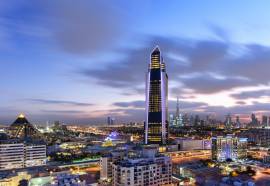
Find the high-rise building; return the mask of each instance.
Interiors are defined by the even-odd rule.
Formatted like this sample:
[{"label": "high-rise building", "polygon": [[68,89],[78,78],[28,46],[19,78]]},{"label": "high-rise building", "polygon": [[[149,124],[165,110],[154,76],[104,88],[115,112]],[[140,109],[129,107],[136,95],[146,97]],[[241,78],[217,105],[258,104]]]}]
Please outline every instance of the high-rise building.
[{"label": "high-rise building", "polygon": [[194,119],[194,116],[192,115],[190,115],[189,119],[187,114],[186,113],[183,117],[183,120],[184,126],[190,125],[188,126],[194,126],[194,121],[195,123]]},{"label": "high-rise building", "polygon": [[242,159],[247,157],[247,138],[239,138],[232,135],[228,135],[224,137],[222,136],[213,137],[212,140],[212,159],[214,160],[221,161],[225,161],[228,159],[230,159],[234,161],[240,159]]},{"label": "high-rise building", "polygon": [[201,121],[199,115],[195,115],[194,126],[200,126],[201,125]]},{"label": "high-rise building", "polygon": [[107,125],[114,125],[115,118],[113,118],[109,116],[107,118]]},{"label": "high-rise building", "polygon": [[226,116],[225,121],[225,128],[227,129],[231,129],[232,125],[232,120],[231,115],[229,112]]},{"label": "high-rise building", "polygon": [[183,125],[183,120],[182,116],[180,112],[179,100],[178,96],[177,98],[176,112],[175,119],[175,125],[178,127],[182,127]]},{"label": "high-rise building", "polygon": [[156,144],[165,145],[168,140],[168,77],[166,71],[165,64],[161,55],[160,51],[158,47],[156,47],[151,54],[151,56],[146,82],[146,110],[145,133],[145,144]]},{"label": "high-rise building", "polygon": [[107,125],[111,125],[111,117],[107,117]]},{"label": "high-rise building", "polygon": [[171,114],[169,116],[169,124],[170,126],[174,126],[175,124],[174,116],[175,115]]},{"label": "high-rise building", "polygon": [[184,125],[183,121],[183,117],[181,113],[180,114],[179,100],[177,96],[176,112],[175,115],[171,114],[170,113],[169,120],[169,126],[176,127],[182,127]]},{"label": "high-rise building", "polygon": [[179,102],[179,98],[177,96],[177,100],[176,111],[176,116],[177,118],[180,114],[180,109]]},{"label": "high-rise building", "polygon": [[236,116],[236,128],[241,128],[241,124],[239,116]]},{"label": "high-rise building", "polygon": [[267,116],[263,115],[262,118],[262,126],[267,127],[269,124],[269,120]]},{"label": "high-rise building", "polygon": [[253,112],[251,115],[251,124],[250,122],[251,126],[253,126],[257,127],[259,123],[257,118],[256,117],[256,116]]}]

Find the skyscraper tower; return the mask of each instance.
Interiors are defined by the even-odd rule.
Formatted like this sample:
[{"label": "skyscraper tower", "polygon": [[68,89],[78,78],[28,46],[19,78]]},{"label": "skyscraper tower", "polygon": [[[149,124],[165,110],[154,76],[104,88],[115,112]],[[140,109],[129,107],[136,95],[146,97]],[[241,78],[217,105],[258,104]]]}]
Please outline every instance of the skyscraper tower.
[{"label": "skyscraper tower", "polygon": [[163,61],[160,51],[158,47],[156,47],[151,54],[151,57],[147,75],[146,84],[146,110],[145,133],[145,144],[154,144],[165,145],[168,140],[168,78],[165,67],[165,63]]},{"label": "skyscraper tower", "polygon": [[237,128],[241,128],[241,126],[240,117],[238,116],[236,116],[236,126]]},{"label": "skyscraper tower", "polygon": [[176,117],[179,117],[180,112],[178,111],[180,110],[179,107],[179,98],[177,96],[177,100],[176,111]]},{"label": "skyscraper tower", "polygon": [[180,112],[179,99],[177,96],[177,99],[176,112],[175,116],[174,120],[175,118],[175,123],[176,127],[182,127],[183,125],[183,120],[182,116]]},{"label": "skyscraper tower", "polygon": [[232,125],[232,120],[231,115],[229,112],[226,116],[225,123],[225,128],[227,129],[231,129]]}]

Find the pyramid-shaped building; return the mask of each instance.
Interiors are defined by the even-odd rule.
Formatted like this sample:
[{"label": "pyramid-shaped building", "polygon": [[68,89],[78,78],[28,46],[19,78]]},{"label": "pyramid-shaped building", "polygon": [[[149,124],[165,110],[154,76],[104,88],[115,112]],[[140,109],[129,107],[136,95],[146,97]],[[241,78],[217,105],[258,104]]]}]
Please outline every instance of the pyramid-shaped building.
[{"label": "pyramid-shaped building", "polygon": [[15,121],[11,124],[9,129],[10,131],[10,135],[14,138],[22,138],[20,139],[32,138],[38,135],[38,132],[33,125],[29,123],[29,122],[23,114],[20,114]]}]

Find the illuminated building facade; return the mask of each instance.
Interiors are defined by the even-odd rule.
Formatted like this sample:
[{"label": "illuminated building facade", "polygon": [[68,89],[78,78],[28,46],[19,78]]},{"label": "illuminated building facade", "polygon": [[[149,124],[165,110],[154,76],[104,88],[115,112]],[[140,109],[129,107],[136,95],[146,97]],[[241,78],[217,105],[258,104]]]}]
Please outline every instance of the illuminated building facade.
[{"label": "illuminated building facade", "polygon": [[151,58],[147,75],[146,86],[146,110],[145,133],[145,144],[153,144],[166,145],[168,138],[168,78],[165,67],[165,64],[162,59],[160,51],[158,47],[156,47],[151,54]]},{"label": "illuminated building facade", "polygon": [[225,125],[226,129],[231,129],[232,127],[232,119],[230,114],[227,114],[226,116]]},{"label": "illuminated building facade", "polygon": [[239,138],[232,135],[228,135],[225,137],[221,136],[213,137],[212,140],[212,159],[214,160],[221,161],[225,161],[228,159],[230,159],[234,161],[239,159],[243,159],[247,157],[247,138]]},{"label": "illuminated building facade", "polygon": [[45,165],[46,163],[46,145],[40,144],[29,144],[25,146],[24,149],[25,156],[24,157],[24,163],[25,167],[29,167]]},{"label": "illuminated building facade", "polygon": [[40,144],[28,144],[14,140],[3,140],[1,141],[0,142],[0,170],[4,170],[21,168],[45,165],[46,163],[46,145]]},{"label": "illuminated building facade", "polygon": [[24,166],[24,144],[22,143],[18,143],[15,141],[11,141],[7,142],[6,140],[4,141],[0,141],[0,170],[12,169],[23,168]]},{"label": "illuminated building facade", "polygon": [[148,185],[172,185],[172,162],[171,158],[167,156],[163,156],[156,154],[156,150],[149,149],[145,149],[143,152],[143,157],[137,157],[129,158],[116,162],[112,164],[112,185],[115,186],[131,185],[135,186]]}]

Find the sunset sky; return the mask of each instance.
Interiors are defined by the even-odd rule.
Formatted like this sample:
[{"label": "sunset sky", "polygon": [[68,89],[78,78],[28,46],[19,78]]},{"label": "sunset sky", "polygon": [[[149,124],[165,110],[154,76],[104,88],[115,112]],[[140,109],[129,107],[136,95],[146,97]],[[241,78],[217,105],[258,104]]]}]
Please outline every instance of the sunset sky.
[{"label": "sunset sky", "polygon": [[176,98],[179,95],[181,112],[204,115],[209,114],[221,119],[228,113],[244,116],[249,115],[253,112],[257,114],[260,120],[260,114],[269,114],[270,104],[270,22],[269,1],[234,0],[209,1],[188,0],[184,1],[174,0],[167,1],[163,0],[90,0],[58,0],[9,0],[0,2],[0,123],[10,124],[21,111],[33,122],[42,122],[58,120],[70,123],[92,124],[97,123],[105,123],[107,116],[115,117],[117,121],[144,121],[144,95],[145,75],[149,61],[149,54],[155,46],[159,45],[166,65],[169,78],[169,112],[175,112]]}]

